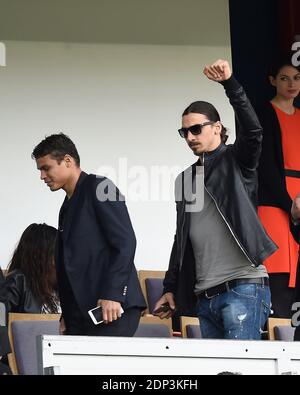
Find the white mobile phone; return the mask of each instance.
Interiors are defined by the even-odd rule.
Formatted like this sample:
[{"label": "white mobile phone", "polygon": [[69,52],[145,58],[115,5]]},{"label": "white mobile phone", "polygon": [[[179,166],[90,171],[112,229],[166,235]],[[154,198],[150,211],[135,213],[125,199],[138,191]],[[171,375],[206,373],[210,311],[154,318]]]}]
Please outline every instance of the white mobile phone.
[{"label": "white mobile phone", "polygon": [[[100,306],[96,306],[98,307],[89,310],[88,313],[90,316],[94,324],[96,325],[100,324],[104,322],[103,317],[102,311],[102,307]],[[123,308],[121,306],[120,311],[120,313],[123,314],[124,312]]]},{"label": "white mobile phone", "polygon": [[98,307],[89,310],[88,313],[90,316],[92,320],[95,325],[101,324],[104,320],[103,321],[102,307],[100,306],[96,306]]}]

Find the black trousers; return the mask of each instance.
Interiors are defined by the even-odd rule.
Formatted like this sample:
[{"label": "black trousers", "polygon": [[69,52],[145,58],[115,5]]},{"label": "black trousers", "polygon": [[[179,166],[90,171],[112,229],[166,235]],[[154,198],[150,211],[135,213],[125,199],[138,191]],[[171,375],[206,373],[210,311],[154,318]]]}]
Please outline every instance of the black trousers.
[{"label": "black trousers", "polygon": [[62,310],[62,315],[64,319],[66,327],[66,335],[76,335],[99,336],[119,336],[132,337],[136,331],[138,326],[141,314],[141,309],[138,307],[132,307],[125,310],[121,317],[111,323],[103,323],[96,325],[94,324],[89,316],[82,313],[76,301],[68,279],[64,276],[64,287],[60,287],[64,290],[60,292],[60,298]]},{"label": "black trousers", "polygon": [[111,323],[103,323],[96,325],[94,324],[89,316],[82,313],[77,303],[71,286],[65,271],[64,265],[60,265],[58,276],[59,293],[62,311],[62,315],[66,326],[66,335],[76,335],[99,336],[115,336],[132,337],[135,333],[137,329],[141,315],[142,310],[138,307],[132,307],[125,310],[121,317]]},{"label": "black trousers", "polygon": [[66,327],[66,335],[77,335],[100,336],[119,336],[132,337],[135,333],[137,329],[139,322],[141,314],[141,309],[137,307],[133,307],[125,310],[121,317],[116,320],[112,322],[107,324],[103,323],[96,325],[93,323],[91,319],[85,317],[78,308],[64,313],[63,314],[64,319]]}]

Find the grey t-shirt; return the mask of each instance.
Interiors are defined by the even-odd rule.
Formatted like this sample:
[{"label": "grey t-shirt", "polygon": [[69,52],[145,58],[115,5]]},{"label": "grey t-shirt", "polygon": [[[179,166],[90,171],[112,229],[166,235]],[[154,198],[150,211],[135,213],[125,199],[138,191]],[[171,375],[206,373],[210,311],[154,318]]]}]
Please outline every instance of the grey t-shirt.
[{"label": "grey t-shirt", "polygon": [[[204,199],[202,211],[190,212],[190,230],[189,234],[193,249],[196,267],[196,273],[195,292],[199,293],[220,284],[233,279],[268,277],[265,266],[261,265],[257,267],[251,263],[238,244],[218,210],[213,200],[204,188],[203,194]],[[198,180],[197,181],[197,187],[199,187]]]}]

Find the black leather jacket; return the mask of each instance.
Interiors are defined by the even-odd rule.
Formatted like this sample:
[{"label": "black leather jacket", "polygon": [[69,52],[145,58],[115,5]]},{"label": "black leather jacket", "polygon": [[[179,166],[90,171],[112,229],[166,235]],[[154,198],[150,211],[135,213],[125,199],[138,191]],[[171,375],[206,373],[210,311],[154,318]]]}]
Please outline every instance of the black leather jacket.
[{"label": "black leather jacket", "polygon": [[[236,142],[232,145],[221,144],[215,151],[204,153],[203,157],[204,167],[204,182],[206,190],[214,201],[218,210],[236,241],[249,260],[249,265],[253,264],[257,266],[261,263],[276,250],[276,246],[266,233],[257,216],[256,210],[257,184],[257,175],[256,171],[261,150],[262,134],[262,129],[257,117],[243,89],[233,77],[222,83],[235,113],[237,123]],[[184,198],[176,201],[177,215],[177,227],[168,270],[164,282],[164,293],[171,292],[175,295],[176,305],[183,314],[196,314],[194,309],[196,300],[194,293],[195,273],[195,261],[189,237],[190,214],[187,210],[188,203],[185,198],[184,188],[185,180],[194,176],[197,166],[201,165],[200,160],[179,175],[175,184],[175,193]]]},{"label": "black leather jacket", "polygon": [[5,302],[7,307],[7,312],[24,313],[41,313],[42,308],[42,304],[36,299],[29,288],[24,274],[19,270],[14,270],[8,274],[3,285],[0,290],[0,296],[1,300]]}]

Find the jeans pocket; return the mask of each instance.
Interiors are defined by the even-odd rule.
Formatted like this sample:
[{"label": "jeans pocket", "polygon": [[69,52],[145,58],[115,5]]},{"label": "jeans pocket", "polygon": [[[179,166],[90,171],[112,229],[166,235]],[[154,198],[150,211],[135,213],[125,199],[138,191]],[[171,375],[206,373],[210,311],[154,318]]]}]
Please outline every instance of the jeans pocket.
[{"label": "jeans pocket", "polygon": [[237,296],[250,299],[256,299],[257,297],[257,284],[241,284],[243,285],[239,285],[231,289],[231,292]]},{"label": "jeans pocket", "polygon": [[270,314],[271,308],[270,303],[269,305],[266,301],[262,300],[261,303],[260,320],[260,325],[262,329],[263,329],[266,322]]}]

